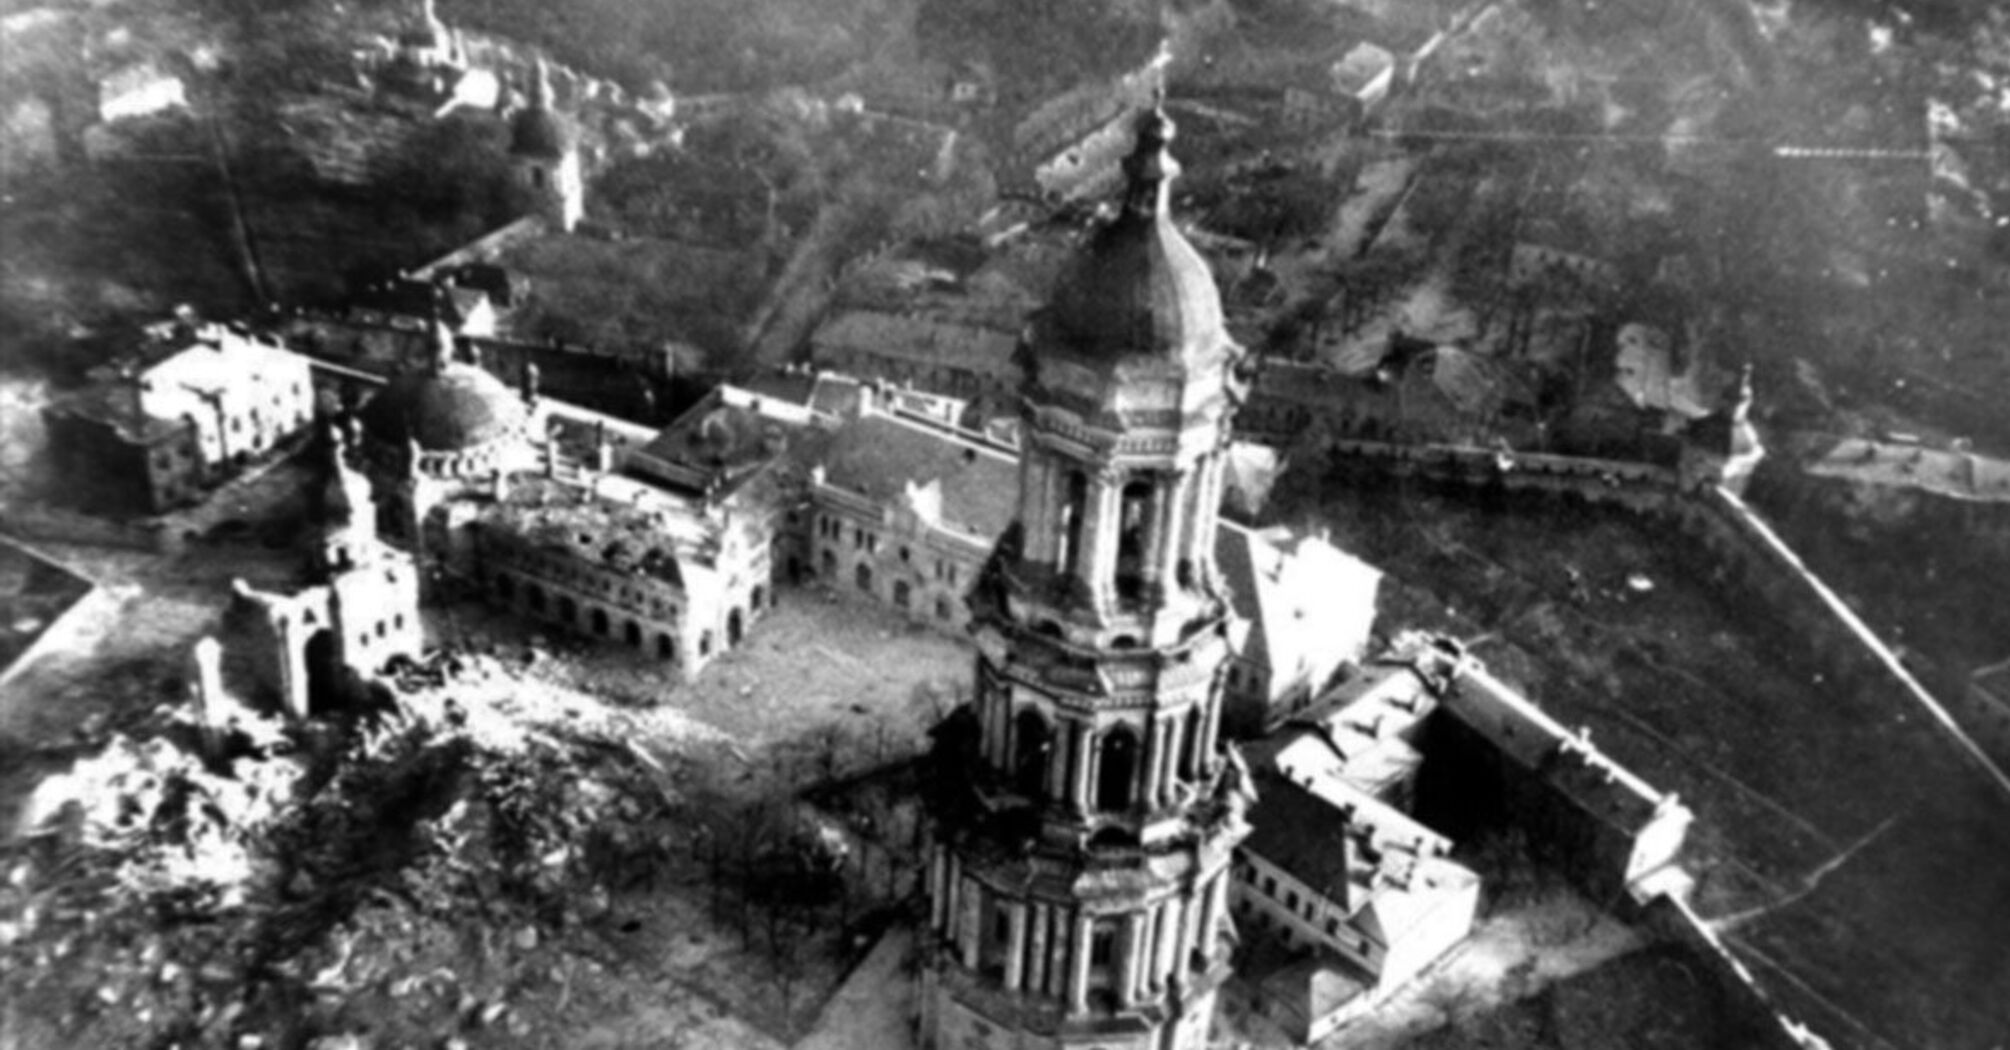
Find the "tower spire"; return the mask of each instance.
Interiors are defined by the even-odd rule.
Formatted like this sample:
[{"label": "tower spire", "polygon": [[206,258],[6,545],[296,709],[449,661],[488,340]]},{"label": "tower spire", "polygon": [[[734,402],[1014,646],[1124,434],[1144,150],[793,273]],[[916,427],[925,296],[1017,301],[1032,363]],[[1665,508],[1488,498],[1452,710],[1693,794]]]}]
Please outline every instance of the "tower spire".
[{"label": "tower spire", "polygon": [[1121,164],[1127,180],[1123,206],[1125,213],[1139,218],[1154,217],[1169,217],[1169,185],[1182,169],[1167,149],[1176,135],[1176,127],[1164,110],[1162,88],[1152,108],[1143,112],[1137,120],[1134,148]]},{"label": "tower spire", "polygon": [[542,111],[550,108],[553,91],[551,86],[549,66],[545,58],[541,55],[535,59],[529,106],[532,110]]}]

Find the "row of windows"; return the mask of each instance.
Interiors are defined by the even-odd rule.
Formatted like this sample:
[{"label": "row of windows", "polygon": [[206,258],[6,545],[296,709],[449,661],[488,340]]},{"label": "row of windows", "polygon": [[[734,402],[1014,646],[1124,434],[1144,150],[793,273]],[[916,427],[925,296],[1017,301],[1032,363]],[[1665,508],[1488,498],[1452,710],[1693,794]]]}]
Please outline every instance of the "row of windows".
[{"label": "row of windows", "polygon": [[[1287,886],[1280,897],[1278,880],[1275,875],[1265,874],[1258,880],[1254,866],[1246,861],[1238,860],[1235,867],[1236,879],[1255,890],[1260,885],[1260,891],[1263,896],[1282,904],[1287,911],[1310,922],[1316,921],[1319,903],[1317,899],[1309,895],[1302,899],[1296,889]],[[1328,937],[1338,937],[1341,921],[1336,917],[1327,917],[1322,928]],[[1240,901],[1239,911],[1248,914],[1251,910],[1248,899]],[[1267,924],[1267,915],[1258,911],[1257,918],[1259,925]],[[1358,947],[1364,954],[1367,950],[1367,943],[1364,939]]]},{"label": "row of windows", "polygon": [[[852,547],[872,553],[878,553],[880,537],[875,533],[855,525],[852,529]],[[827,540],[841,540],[844,534],[844,522],[828,515],[821,515],[818,520],[818,536]],[[959,581],[959,566],[952,561],[937,556],[934,560],[933,568],[934,578],[953,584]],[[903,544],[896,552],[902,564],[913,564],[913,549]]]},{"label": "row of windows", "polygon": [[[539,584],[530,583],[521,588],[525,606],[533,615],[551,616],[568,626],[580,626],[580,606],[571,596],[559,595],[554,602]],[[585,625],[599,637],[613,637],[613,622],[606,610],[591,606]],[[514,604],[519,593],[516,579],[500,572],[494,578],[495,593],[504,603]],[[638,649],[647,647],[644,628],[636,621],[630,618],[622,624],[622,637],[627,644]],[[675,662],[677,658],[677,646],[673,636],[665,632],[656,632],[654,646],[657,657]],[[699,637],[699,656],[709,656],[713,641],[712,633],[704,630]],[[729,631],[735,635],[739,633],[740,615],[736,609],[729,620]]]},{"label": "row of windows", "polygon": [[[359,649],[369,649],[373,638],[380,641],[386,639],[391,630],[403,630],[405,626],[405,617],[401,613],[393,616],[389,621],[377,620],[373,628],[369,628],[358,634],[357,643]],[[311,615],[307,622],[313,623]]]},{"label": "row of windows", "polygon": [[615,601],[639,612],[646,608],[652,619],[677,619],[681,606],[658,597],[648,596],[640,587],[615,582],[602,573],[588,570],[572,559],[538,554],[518,553],[515,560],[522,569],[550,580]]},{"label": "row of windows", "polygon": [[[878,596],[872,564],[862,561],[854,567],[853,582],[857,589]],[[908,580],[897,580],[893,583],[891,597],[894,604],[903,611],[911,611],[913,601],[913,586]],[[839,576],[839,561],[834,551],[826,548],[820,555],[821,576],[835,584]],[[954,604],[947,596],[937,596],[934,603],[934,617],[947,623],[954,620]]]}]

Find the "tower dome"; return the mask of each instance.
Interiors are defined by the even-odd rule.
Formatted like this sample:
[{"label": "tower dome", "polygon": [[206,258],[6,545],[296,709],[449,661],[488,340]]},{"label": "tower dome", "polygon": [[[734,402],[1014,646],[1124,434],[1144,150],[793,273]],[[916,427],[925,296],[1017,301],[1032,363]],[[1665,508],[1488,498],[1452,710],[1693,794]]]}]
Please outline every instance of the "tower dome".
[{"label": "tower dome", "polygon": [[527,106],[517,113],[511,124],[511,152],[515,157],[557,161],[571,152],[576,144],[576,135],[573,126],[552,108],[551,99],[552,93],[548,68],[541,57],[537,62],[530,98]]},{"label": "tower dome", "polygon": [[1180,365],[1191,371],[1207,370],[1235,352],[1223,322],[1219,292],[1207,263],[1173,223],[1169,207],[1170,185],[1180,168],[1167,149],[1175,134],[1174,124],[1156,108],[1139,117],[1134,148],[1122,163],[1127,183],[1117,215],[1093,229],[1084,248],[1061,275],[1050,304],[1034,318],[1027,347],[1035,358],[1060,357],[1107,368],[1130,363]]},{"label": "tower dome", "polygon": [[414,441],[424,452],[462,452],[478,449],[522,432],[529,416],[521,399],[504,382],[477,366],[453,359],[453,337],[444,324],[436,323],[434,356],[426,368],[399,376],[364,408],[360,418],[367,437],[388,446],[401,448]]}]

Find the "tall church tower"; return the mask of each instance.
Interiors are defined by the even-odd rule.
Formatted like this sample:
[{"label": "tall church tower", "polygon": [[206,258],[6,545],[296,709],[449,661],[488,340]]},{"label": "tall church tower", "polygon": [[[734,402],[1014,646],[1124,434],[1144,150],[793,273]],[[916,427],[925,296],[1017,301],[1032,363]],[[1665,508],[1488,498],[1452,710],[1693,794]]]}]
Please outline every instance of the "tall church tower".
[{"label": "tall church tower", "polygon": [[536,211],[561,232],[572,232],[584,215],[585,192],[576,127],[555,110],[549,68],[541,56],[537,61],[528,104],[512,118],[510,154],[515,176],[528,194]]},{"label": "tall church tower", "polygon": [[1226,903],[1230,851],[1246,835],[1247,774],[1218,741],[1231,614],[1212,556],[1230,418],[1245,389],[1239,347],[1227,336],[1210,270],[1169,218],[1172,123],[1155,111],[1140,118],[1119,213],[1097,228],[1021,341],[1023,446],[1018,513],[970,597],[978,649],[974,705],[940,734],[929,868],[930,929],[923,942],[922,1044],[940,1050],[997,1047],[1191,1048],[1204,1046],[1233,936]]}]

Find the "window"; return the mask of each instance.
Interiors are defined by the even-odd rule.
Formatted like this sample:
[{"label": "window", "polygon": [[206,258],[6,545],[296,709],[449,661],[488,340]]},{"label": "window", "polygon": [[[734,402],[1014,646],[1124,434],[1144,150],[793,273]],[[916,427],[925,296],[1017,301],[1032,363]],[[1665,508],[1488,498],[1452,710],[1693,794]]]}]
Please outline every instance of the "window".
[{"label": "window", "polygon": [[1139,745],[1136,732],[1128,726],[1120,725],[1108,733],[1102,741],[1096,790],[1097,808],[1106,811],[1119,811],[1129,809],[1133,802],[1133,782],[1136,776]]},{"label": "window", "polygon": [[904,564],[909,563],[911,559],[910,556],[910,548],[904,545],[899,548],[898,554],[900,561]]},{"label": "window", "polygon": [[1014,727],[1014,774],[1015,788],[1020,794],[1036,798],[1042,795],[1052,747],[1052,737],[1045,719],[1037,710],[1029,707],[1017,716]]},{"label": "window", "polygon": [[1299,908],[1300,900],[1296,890],[1287,890],[1285,898],[1285,902],[1288,909],[1295,911]]},{"label": "window", "polygon": [[1335,936],[1338,932],[1339,923],[1337,919],[1333,918],[1326,919],[1324,928],[1325,932],[1328,936]]},{"label": "window", "polygon": [[1265,895],[1274,898],[1277,892],[1277,884],[1275,876],[1265,876],[1263,880],[1262,891]]},{"label": "window", "polygon": [[936,617],[940,620],[948,621],[953,618],[951,603],[945,598],[938,597],[935,603]]},{"label": "window", "polygon": [[1063,572],[1073,573],[1077,568],[1076,559],[1080,551],[1082,540],[1083,520],[1086,507],[1088,482],[1085,474],[1078,470],[1069,474],[1060,515],[1062,541],[1057,560]]},{"label": "window", "polygon": [[1150,482],[1138,481],[1124,486],[1120,494],[1118,558],[1113,582],[1119,595],[1127,599],[1136,599],[1142,595],[1143,575],[1150,545],[1148,514],[1154,495]]}]

